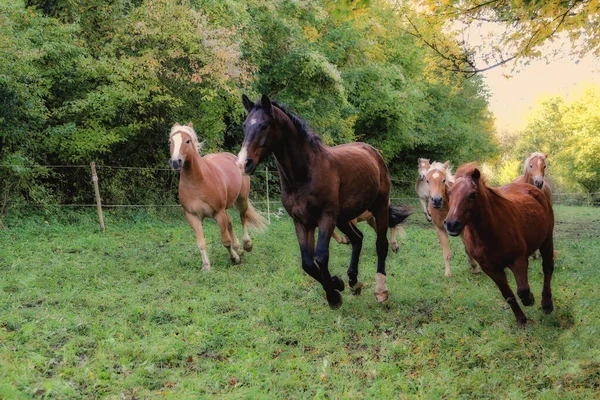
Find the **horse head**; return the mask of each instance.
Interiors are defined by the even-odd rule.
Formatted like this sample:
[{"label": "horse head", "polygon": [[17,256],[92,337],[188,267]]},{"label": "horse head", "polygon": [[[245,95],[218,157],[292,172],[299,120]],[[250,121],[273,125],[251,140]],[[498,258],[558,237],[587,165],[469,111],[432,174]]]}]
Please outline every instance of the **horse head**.
[{"label": "horse head", "polygon": [[176,122],[171,129],[169,141],[170,143],[170,158],[169,162],[172,169],[179,171],[183,168],[185,161],[195,154],[198,154],[201,145],[198,141],[198,138],[191,122],[186,125],[180,125]]},{"label": "horse head", "polygon": [[454,182],[449,192],[449,211],[444,224],[447,231],[451,236],[457,236],[461,234],[464,228],[470,221],[477,204],[477,199],[481,194],[483,184],[481,177],[481,173],[474,163],[462,165],[457,171]]},{"label": "horse head", "polygon": [[436,210],[443,206],[444,197],[447,197],[447,190],[450,186],[453,180],[449,166],[449,161],[446,161],[446,163],[434,162],[428,170],[425,177],[426,181],[429,186],[429,191],[431,199],[431,204]]},{"label": "horse head", "polygon": [[418,164],[419,180],[423,181],[424,180],[425,180],[426,175],[431,165],[430,166],[430,161],[429,159],[419,158],[418,160]]},{"label": "horse head", "polygon": [[544,181],[546,166],[546,160],[549,154],[545,154],[536,152],[529,155],[525,162],[525,173],[530,175],[534,185],[540,189],[542,189],[544,185]]},{"label": "horse head", "polygon": [[254,103],[245,94],[242,97],[243,104],[248,113],[248,115],[243,124],[244,138],[243,144],[238,156],[237,165],[248,175],[252,175],[262,160],[272,152],[274,145],[282,133],[276,121],[275,114],[275,109],[267,95],[263,95],[260,102]]}]

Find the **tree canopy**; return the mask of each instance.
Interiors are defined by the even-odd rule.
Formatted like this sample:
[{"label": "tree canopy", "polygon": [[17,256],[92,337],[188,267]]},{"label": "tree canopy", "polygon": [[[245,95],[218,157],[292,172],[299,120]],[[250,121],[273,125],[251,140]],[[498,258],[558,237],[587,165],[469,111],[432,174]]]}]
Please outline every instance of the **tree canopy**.
[{"label": "tree canopy", "polygon": [[[78,187],[89,180],[86,174],[77,177],[35,166],[95,162],[100,165],[167,167],[168,156],[167,133],[172,123],[192,121],[207,151],[227,150],[237,152],[242,139],[241,123],[244,117],[241,93],[257,98],[261,92],[289,105],[330,145],[359,140],[370,143],[382,152],[396,180],[413,180],[416,158],[449,159],[456,163],[486,158],[495,152],[493,120],[487,106],[487,92],[479,76],[466,80],[459,76],[439,78],[442,70],[431,61],[433,52],[408,31],[402,16],[406,9],[387,1],[345,2],[322,0],[250,0],[242,2],[233,0],[93,0],[89,1],[35,0],[21,1],[0,0],[0,114],[1,162],[12,167],[0,170],[4,190],[10,199],[20,194],[32,202],[51,197],[61,201],[78,201]],[[164,182],[149,174],[137,178],[122,172],[103,175],[103,198],[108,201],[163,201]]]}]

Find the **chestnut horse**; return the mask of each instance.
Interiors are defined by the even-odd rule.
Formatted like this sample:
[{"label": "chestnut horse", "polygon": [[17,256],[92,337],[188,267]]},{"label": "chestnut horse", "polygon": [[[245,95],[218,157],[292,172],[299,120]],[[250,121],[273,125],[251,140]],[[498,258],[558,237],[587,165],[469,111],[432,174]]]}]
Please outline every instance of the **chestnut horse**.
[{"label": "chestnut horse", "polygon": [[468,252],[479,264],[484,272],[495,282],[511,308],[519,325],[524,325],[527,319],[517,302],[513,292],[508,284],[505,272],[506,267],[511,269],[515,277],[518,295],[525,306],[534,305],[534,298],[528,282],[528,257],[538,248],[542,254],[544,280],[541,305],[544,312],[549,313],[553,310],[551,287],[551,280],[554,269],[553,250],[553,237],[554,217],[552,206],[542,191],[536,187],[528,184],[514,183],[498,188],[488,187],[475,164],[469,163],[458,168],[455,178],[455,182],[450,190],[450,208],[445,224],[448,233],[453,236],[459,236],[464,230],[464,240]]},{"label": "chestnut horse", "polygon": [[[454,182],[454,178],[449,165],[449,160],[444,163],[436,162],[432,163],[426,175],[425,179],[429,187],[430,199],[429,206],[429,210],[438,239],[442,247],[445,267],[445,276],[448,277],[452,276],[450,268],[450,262],[452,258],[452,254],[449,244],[448,234],[444,226],[444,221],[448,213],[449,207],[449,201],[448,190]],[[481,272],[478,265],[464,248],[470,265],[472,274]],[[463,235],[461,233],[461,239],[464,243]]]},{"label": "chestnut horse", "polygon": [[[244,123],[244,141],[238,157],[238,165],[248,174],[252,174],[258,166],[269,154],[273,153],[280,178],[282,203],[294,222],[304,271],[323,285],[330,308],[341,307],[344,282],[337,276],[331,276],[329,270],[329,242],[336,226],[349,237],[352,247],[352,256],[348,270],[349,284],[352,294],[360,294],[362,285],[358,278],[358,264],[363,235],[351,221],[368,209],[376,219],[377,233],[376,248],[378,257],[375,292],[378,303],[388,299],[385,264],[388,251],[387,228],[401,223],[407,216],[401,211],[396,212],[389,206],[391,184],[388,169],[382,157],[377,150],[365,143],[352,143],[331,147],[324,145],[318,136],[308,129],[305,122],[295,114],[273,102],[265,94],[256,104],[244,95],[242,99],[248,115]],[[315,231],[318,227],[318,238],[315,248]]]},{"label": "chestnut horse", "polygon": [[528,153],[528,157],[524,163],[524,174],[515,179],[513,182],[518,183],[527,183],[535,186],[542,190],[551,204],[553,203],[551,187],[545,178],[546,164],[546,159],[548,158],[548,154],[539,153],[538,151],[533,153]]},{"label": "chestnut horse", "polygon": [[430,213],[428,204],[430,196],[429,191],[429,186],[426,181],[425,177],[430,167],[430,159],[418,158],[418,172],[419,174],[415,184],[415,189],[418,197],[423,209],[423,211],[426,217],[427,221],[431,222],[432,220]]},{"label": "chestnut horse", "polygon": [[253,243],[248,233],[248,226],[258,229],[262,229],[266,227],[264,218],[258,214],[248,199],[250,187],[249,177],[242,175],[236,163],[236,157],[230,153],[210,154],[202,157],[199,153],[201,147],[191,122],[186,127],[176,123],[170,130],[170,164],[173,169],[180,172],[179,191],[179,198],[187,219],[196,233],[197,245],[201,253],[204,273],[210,269],[210,263],[207,252],[205,239],[202,226],[202,220],[206,217],[214,218],[218,223],[221,233],[222,243],[228,251],[232,262],[236,264],[240,262],[240,245],[234,232],[231,219],[227,213],[227,209],[233,205],[238,210],[243,228],[243,234],[242,238],[244,251],[252,251]]},{"label": "chestnut horse", "polygon": [[[390,228],[390,246],[393,252],[397,253],[399,249],[397,238],[398,233],[402,238],[406,237],[406,233],[402,225],[401,224]],[[356,226],[359,223],[365,221],[377,232],[376,223],[372,213],[366,210],[365,212],[351,222]],[[334,231],[332,235],[333,239],[340,244],[350,244],[349,240],[347,236],[340,236]],[[407,212],[413,212],[407,210]]]}]

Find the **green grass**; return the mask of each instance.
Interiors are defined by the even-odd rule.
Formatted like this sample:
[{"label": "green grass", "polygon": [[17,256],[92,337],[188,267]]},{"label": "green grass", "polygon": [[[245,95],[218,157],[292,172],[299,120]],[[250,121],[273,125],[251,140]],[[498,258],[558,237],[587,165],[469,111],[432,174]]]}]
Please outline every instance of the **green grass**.
[{"label": "green grass", "polygon": [[[241,265],[231,266],[213,222],[204,224],[213,271],[201,274],[201,262],[192,231],[181,214],[107,213],[107,232],[99,234],[93,212],[6,219],[7,228],[0,235],[0,398],[193,398],[214,396],[221,398],[370,398],[395,397],[422,398],[592,398],[600,388],[600,272],[599,268],[600,208],[557,207],[556,248],[560,253],[554,278],[555,312],[547,317],[539,308],[542,275],[540,261],[531,261],[529,277],[537,305],[524,309],[532,324],[520,329],[491,279],[483,275],[471,275],[459,240],[452,240],[454,277],[444,278],[441,251],[435,233],[419,213],[409,219],[399,253],[388,257],[389,303],[380,306],[374,299],[375,254],[373,230],[361,224],[366,235],[359,275],[365,286],[362,296],[352,297],[346,289],[342,309],[329,310],[321,287],[302,271],[292,221],[286,216],[274,221],[267,231],[254,236],[254,252],[244,255]],[[332,243],[330,270],[344,278],[351,248]]]}]

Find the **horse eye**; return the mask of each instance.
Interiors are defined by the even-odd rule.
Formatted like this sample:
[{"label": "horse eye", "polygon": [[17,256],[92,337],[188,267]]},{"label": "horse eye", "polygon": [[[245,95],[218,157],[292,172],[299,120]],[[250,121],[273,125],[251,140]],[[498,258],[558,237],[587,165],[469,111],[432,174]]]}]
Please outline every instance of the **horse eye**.
[{"label": "horse eye", "polygon": [[426,181],[429,185],[429,180],[427,180]]},{"label": "horse eye", "polygon": [[476,193],[474,192],[472,193],[470,193],[468,197],[468,201],[469,200],[471,201],[475,199],[476,195]]},{"label": "horse eye", "polygon": [[446,179],[443,179],[443,183],[447,182],[446,181]]},{"label": "horse eye", "polygon": [[533,168],[532,164],[531,166],[530,164],[530,168]]},{"label": "horse eye", "polygon": [[186,144],[190,144],[190,140],[186,140]]}]

